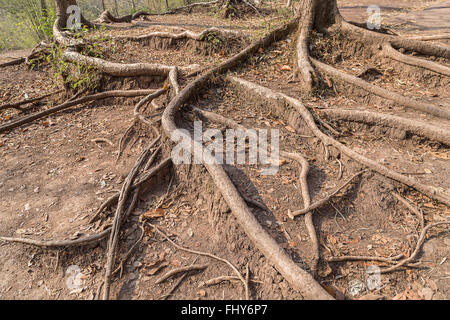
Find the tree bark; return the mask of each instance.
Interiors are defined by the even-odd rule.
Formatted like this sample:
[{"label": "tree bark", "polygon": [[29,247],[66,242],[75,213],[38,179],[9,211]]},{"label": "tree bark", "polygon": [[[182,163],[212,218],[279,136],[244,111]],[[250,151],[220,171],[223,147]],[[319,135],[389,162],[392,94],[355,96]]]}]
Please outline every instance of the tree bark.
[{"label": "tree bark", "polygon": [[302,0],[300,7],[300,13],[302,17],[308,16],[308,11],[312,11],[314,19],[313,28],[319,32],[323,32],[330,26],[336,22],[336,18],[339,14],[336,0]]}]

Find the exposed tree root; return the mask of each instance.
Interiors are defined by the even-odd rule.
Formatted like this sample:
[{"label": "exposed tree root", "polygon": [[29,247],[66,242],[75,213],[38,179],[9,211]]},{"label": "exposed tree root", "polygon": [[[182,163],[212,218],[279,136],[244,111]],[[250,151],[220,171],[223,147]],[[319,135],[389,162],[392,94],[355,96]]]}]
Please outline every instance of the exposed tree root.
[{"label": "exposed tree root", "polygon": [[[297,153],[291,153],[283,151],[280,151],[280,156],[297,162],[301,165],[300,179],[301,193],[305,209],[310,206],[311,202],[307,179],[309,171],[309,166],[308,162],[304,157]],[[312,213],[307,213],[305,216],[305,223],[311,240],[314,253],[311,266],[311,272],[315,277],[317,270],[317,268],[320,257],[320,245],[314,225],[313,220]],[[194,110],[209,120],[223,124],[233,129],[245,131],[247,128],[230,119],[215,113],[194,108]]]},{"label": "exposed tree root", "polygon": [[25,99],[21,101],[13,103],[8,103],[0,106],[0,111],[5,109],[12,108],[20,111],[24,111],[24,109],[20,106],[36,102],[46,98],[60,93],[64,91],[63,90],[59,90],[54,92],[39,96],[39,97]]},{"label": "exposed tree root", "polygon": [[340,20],[340,29],[345,33],[347,33],[359,41],[366,44],[375,43],[381,45],[385,43],[390,43],[395,48],[402,48],[409,51],[413,51],[432,56],[442,57],[450,59],[450,47],[446,46],[442,46],[421,41],[390,35],[380,33],[372,31],[359,27],[347,22],[341,17]]},{"label": "exposed tree root", "polygon": [[[205,159],[204,163],[206,168],[209,172],[216,186],[218,187],[238,222],[255,245],[296,290],[297,290],[307,298],[312,299],[333,299],[314,279],[311,275],[297,265],[292,260],[278,244],[261,226],[247,206],[225,171],[222,166],[215,164],[215,159]],[[260,48],[268,46],[293,30],[297,25],[297,19],[280,28],[273,31],[262,39],[253,43],[237,54],[214,68],[208,71],[187,85],[178,95],[173,98],[163,113],[162,121],[162,125],[167,135],[171,137],[174,132],[178,133],[180,137],[185,136],[186,141],[192,141],[194,148],[198,149],[202,147],[189,136],[178,130],[174,122],[174,118],[180,107],[200,89],[215,74],[222,73],[235,66]],[[198,151],[193,154],[201,154]]]},{"label": "exposed tree root", "polygon": [[[107,260],[105,270],[103,300],[109,300],[110,282],[115,260],[115,253],[119,240],[121,226],[123,223],[125,218],[129,213],[125,215],[125,206],[128,199],[128,196],[132,190],[133,181],[137,176],[144,163],[147,159],[151,149],[159,141],[160,137],[157,137],[141,154],[133,167],[124,182],[119,196],[118,203],[108,244]],[[131,206],[127,209],[131,212],[135,206]],[[137,200],[137,191],[134,196]]]},{"label": "exposed tree root", "polygon": [[46,110],[29,115],[16,120],[5,124],[0,126],[0,133],[13,129],[36,120],[72,107],[84,103],[99,100],[112,97],[134,97],[147,95],[154,92],[154,90],[144,89],[146,90],[115,90],[103,92],[87,96],[77,99],[68,101],[64,103]]},{"label": "exposed tree root", "polygon": [[317,83],[317,77],[316,73],[309,60],[309,40],[313,27],[316,7],[315,6],[316,0],[305,0],[302,5],[302,12],[306,15],[300,20],[299,25],[296,48],[297,60],[297,70],[301,74],[303,81],[303,86],[306,91],[311,92],[313,88],[314,83]]},{"label": "exposed tree root", "polygon": [[352,150],[336,140],[322,133],[317,127],[311,114],[301,101],[283,94],[271,90],[240,78],[232,77],[228,77],[232,83],[244,88],[249,91],[270,101],[283,101],[295,109],[301,116],[315,135],[327,145],[331,145],[333,146],[346,155],[372,170],[384,176],[402,183],[421,192],[430,198],[450,206],[450,197],[439,191],[436,188],[422,184],[416,180],[394,171]]},{"label": "exposed tree root", "polygon": [[0,68],[17,65],[24,63],[26,60],[25,56],[20,58],[17,58],[10,61],[5,62],[0,64]]},{"label": "exposed tree root", "polygon": [[[86,56],[74,51],[65,51],[63,54],[63,59],[68,62],[74,63],[78,63],[82,65],[92,67],[103,73],[113,76],[123,77],[142,76],[168,76],[170,72],[174,70],[175,66],[168,66],[160,64],[138,63],[134,63],[126,64],[110,62],[102,59]],[[181,67],[180,70],[183,71],[191,70],[198,65],[193,66]]]},{"label": "exposed tree root", "polygon": [[[240,281],[240,279],[238,277],[234,276],[221,276],[219,277],[213,278],[209,280],[200,282],[198,286],[198,288],[200,288],[212,286],[217,285],[223,282],[228,281]],[[250,278],[249,282],[259,284],[263,282],[251,279]]]},{"label": "exposed tree root", "polygon": [[316,67],[327,74],[331,76],[361,88],[380,97],[391,100],[401,105],[433,115],[441,118],[450,119],[450,110],[444,109],[433,104],[417,101],[394,92],[369,83],[355,76],[348,74],[312,58],[310,59]]},{"label": "exposed tree root", "polygon": [[423,229],[420,235],[414,251],[413,252],[409,257],[403,260],[402,260],[393,266],[386,268],[380,270],[380,273],[387,273],[395,271],[409,263],[415,260],[422,246],[425,241],[426,235],[429,229],[433,228],[440,225],[446,224],[450,224],[450,221],[443,221],[435,223],[429,225],[424,228]]},{"label": "exposed tree root", "polygon": [[440,142],[447,145],[450,145],[450,131],[418,120],[413,120],[393,115],[372,112],[355,110],[346,110],[338,108],[340,109],[320,109],[320,113],[325,115],[328,119],[333,120],[354,121],[374,125],[400,129],[415,135],[425,137],[431,140]]},{"label": "exposed tree root", "polygon": [[450,68],[435,62],[406,55],[401,53],[396,50],[389,43],[385,43],[382,48],[382,53],[384,56],[397,61],[410,65],[423,68],[432,71],[446,76],[450,76]]},{"label": "exposed tree root", "polygon": [[156,226],[149,223],[147,223],[151,226],[172,245],[178,249],[187,252],[198,255],[205,256],[209,257],[222,262],[228,265],[236,274],[243,284],[245,289],[246,300],[249,300],[249,291],[247,282],[237,268],[229,261],[225,259],[209,253],[193,250],[186,248],[183,247],[177,244],[172,240],[163,232]]},{"label": "exposed tree root", "polygon": [[[342,256],[338,257],[335,257],[329,258],[325,261],[330,262],[335,262],[356,261],[375,261],[382,262],[393,265],[397,264],[399,259],[395,259],[398,257],[387,258],[374,256]],[[406,267],[418,267],[419,263],[411,263],[403,265]]]},{"label": "exposed tree root", "polygon": [[97,19],[92,22],[97,23],[129,23],[136,19],[137,19],[142,16],[148,16],[152,14],[143,11],[139,11],[131,15],[127,15],[120,17],[116,17],[111,14],[107,9],[106,11],[102,12],[98,19]]},{"label": "exposed tree root", "polygon": [[111,228],[108,228],[103,231],[97,234],[91,235],[83,238],[72,240],[53,240],[47,241],[35,240],[23,238],[1,237],[0,236],[0,240],[9,242],[13,242],[31,245],[40,247],[51,248],[56,248],[76,246],[83,246],[89,244],[97,243],[105,239],[111,232]]},{"label": "exposed tree root", "polygon": [[297,216],[301,215],[310,214],[311,214],[312,211],[321,207],[328,203],[333,196],[334,196],[352,182],[355,178],[359,176],[366,171],[364,170],[355,174],[348,179],[348,180],[335,190],[324,198],[316,202],[309,206],[306,206],[304,209],[298,210],[294,212],[288,213],[290,218],[293,219]]},{"label": "exposed tree root", "polygon": [[423,212],[414,206],[407,200],[397,193],[393,192],[391,192],[392,195],[403,204],[413,213],[418,217],[420,225],[420,230],[423,230],[425,224]]},{"label": "exposed tree root", "polygon": [[439,34],[441,35],[423,36],[407,37],[408,39],[422,41],[428,41],[441,40],[450,39],[450,34]]},{"label": "exposed tree root", "polygon": [[197,271],[206,269],[209,266],[204,264],[202,265],[193,265],[177,268],[174,269],[169,271],[161,277],[155,281],[155,284],[159,284],[165,281],[171,277],[180,273],[182,273],[190,271]]}]

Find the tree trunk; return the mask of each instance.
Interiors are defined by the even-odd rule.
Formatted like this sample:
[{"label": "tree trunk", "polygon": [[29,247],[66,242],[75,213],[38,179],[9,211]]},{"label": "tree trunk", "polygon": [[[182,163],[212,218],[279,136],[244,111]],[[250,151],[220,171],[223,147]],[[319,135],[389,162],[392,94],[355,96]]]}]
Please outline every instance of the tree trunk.
[{"label": "tree trunk", "polygon": [[[57,9],[57,16],[59,23],[59,27],[62,28],[66,28],[69,16],[67,12],[68,7],[72,6],[73,5],[78,6],[77,1],[75,0],[55,0]],[[86,19],[85,19],[83,15],[81,13],[81,23],[84,25],[92,26],[92,23]]]}]

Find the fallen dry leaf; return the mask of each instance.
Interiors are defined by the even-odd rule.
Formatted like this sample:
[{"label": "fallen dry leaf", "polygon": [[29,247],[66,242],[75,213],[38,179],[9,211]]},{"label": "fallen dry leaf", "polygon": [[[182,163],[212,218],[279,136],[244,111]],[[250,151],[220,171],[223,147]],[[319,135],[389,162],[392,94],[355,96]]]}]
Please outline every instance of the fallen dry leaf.
[{"label": "fallen dry leaf", "polygon": [[150,219],[163,217],[164,216],[166,211],[164,209],[160,209],[154,209],[150,210],[143,214],[143,218],[146,219]]},{"label": "fallen dry leaf", "polygon": [[291,71],[291,67],[288,65],[284,65],[282,66],[281,66],[280,70],[285,71]]}]

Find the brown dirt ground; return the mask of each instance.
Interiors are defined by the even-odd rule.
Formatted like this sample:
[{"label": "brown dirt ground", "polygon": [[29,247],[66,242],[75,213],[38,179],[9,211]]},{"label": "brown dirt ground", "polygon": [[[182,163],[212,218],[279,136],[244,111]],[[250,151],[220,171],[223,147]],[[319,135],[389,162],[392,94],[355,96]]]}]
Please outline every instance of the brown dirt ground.
[{"label": "brown dirt ground", "polygon": [[[134,99],[110,99],[102,103],[94,103],[71,109],[4,134],[0,134],[0,205],[0,235],[47,239],[71,239],[101,230],[103,225],[111,222],[111,213],[102,215],[103,220],[92,224],[87,222],[104,200],[117,191],[140,152],[152,137],[142,133],[116,164],[117,145],[126,128],[132,123]],[[391,195],[393,191],[399,192],[424,211],[426,224],[449,218],[449,209],[399,184],[375,174],[366,173],[338,197],[315,213],[315,225],[320,237],[322,258],[343,255],[373,255],[387,257],[411,253],[419,231],[419,220]],[[164,216],[153,221],[185,247],[216,254],[231,261],[243,272],[248,263],[252,280],[251,291],[253,299],[302,299],[252,244],[237,223],[203,167],[193,166],[179,171],[163,204]],[[102,279],[106,244],[57,251],[0,242],[0,299],[94,299]],[[167,270],[193,263],[208,264],[207,270],[188,276],[169,299],[241,299],[244,293],[240,282],[225,283],[200,290],[198,282],[224,275],[232,275],[232,271],[220,262],[179,251],[146,228],[142,242],[125,265],[122,276],[113,282],[113,295],[121,299],[158,299],[174,285],[176,278],[158,285],[155,280]],[[308,179],[313,202],[321,198],[361,168],[357,163],[342,156],[343,178],[338,180],[339,162],[324,161],[323,149],[318,140],[304,137],[309,132],[276,115],[271,107],[226,83],[219,83],[201,92],[191,105],[216,111],[249,127],[280,129],[282,149],[302,153],[312,167]],[[449,229],[437,228],[431,231],[420,255],[421,267],[382,275],[382,288],[375,292],[364,289],[355,296],[350,295],[350,283],[355,280],[365,282],[365,269],[374,262],[321,263],[318,280],[338,298],[360,299],[374,293],[388,299],[449,299]],[[298,264],[307,269],[312,257],[308,234],[301,217],[293,221],[287,218],[287,212],[303,207],[298,184],[299,166],[288,161],[282,165],[277,176],[262,176],[259,166],[245,165],[225,168],[241,193],[266,205],[268,210],[250,207],[262,225],[289,253]],[[399,172],[407,173],[424,183],[435,186],[450,194],[449,150],[446,146],[414,136],[407,137],[395,131],[358,124],[329,122],[340,133],[339,141]],[[372,110],[421,119],[439,126],[450,127],[450,122],[408,110],[337,83],[336,91],[325,88],[317,98],[304,97],[297,84],[289,81],[291,73],[284,66],[293,66],[292,46],[294,38],[290,36],[255,56],[236,73],[241,77],[296,97],[303,97],[306,105],[320,116],[320,107]],[[313,40],[316,46],[325,49],[317,55],[329,62],[337,51],[343,55],[335,67],[357,75],[371,66],[383,75],[369,80],[395,91],[431,100],[446,107],[450,104],[449,79],[432,73],[366,55],[363,49],[348,49],[345,42],[330,43],[318,37]],[[346,1],[339,1],[343,15],[352,21],[365,21],[365,5],[377,3],[386,11],[382,22],[402,34],[417,34],[450,31],[444,17],[450,6],[448,1]],[[187,42],[176,45],[159,44],[107,43],[103,54],[110,60],[128,62],[158,62],[168,65],[186,65],[195,63],[206,67],[222,61],[233,52],[225,47],[207,48]],[[190,15],[152,17],[150,21],[138,22],[143,28],[115,30],[117,34],[141,34],[154,30],[164,31],[182,27],[197,31],[210,26],[234,27],[255,36],[281,22],[275,14],[263,18],[247,17],[237,20],[224,20],[211,13],[198,13]],[[38,95],[58,87],[48,67],[41,67],[31,71],[22,65],[2,69],[0,76],[0,104]],[[171,175],[155,178],[154,188],[140,198],[136,210],[124,228],[119,255],[123,256],[140,237],[139,216],[152,209],[166,193]],[[101,88],[158,87],[161,83],[142,77],[138,79],[102,79]],[[78,265],[83,273],[82,290],[73,291],[66,287],[67,270],[70,265]],[[48,102],[31,106],[27,113],[54,105],[68,97],[64,94]],[[0,112],[1,123],[21,117],[19,112],[9,110]],[[97,138],[106,138],[115,145],[92,142]],[[442,22],[438,28],[430,29],[433,19]],[[190,121],[197,119],[193,113],[187,112],[184,117]],[[0,59],[6,60],[18,53],[5,53]]]}]

